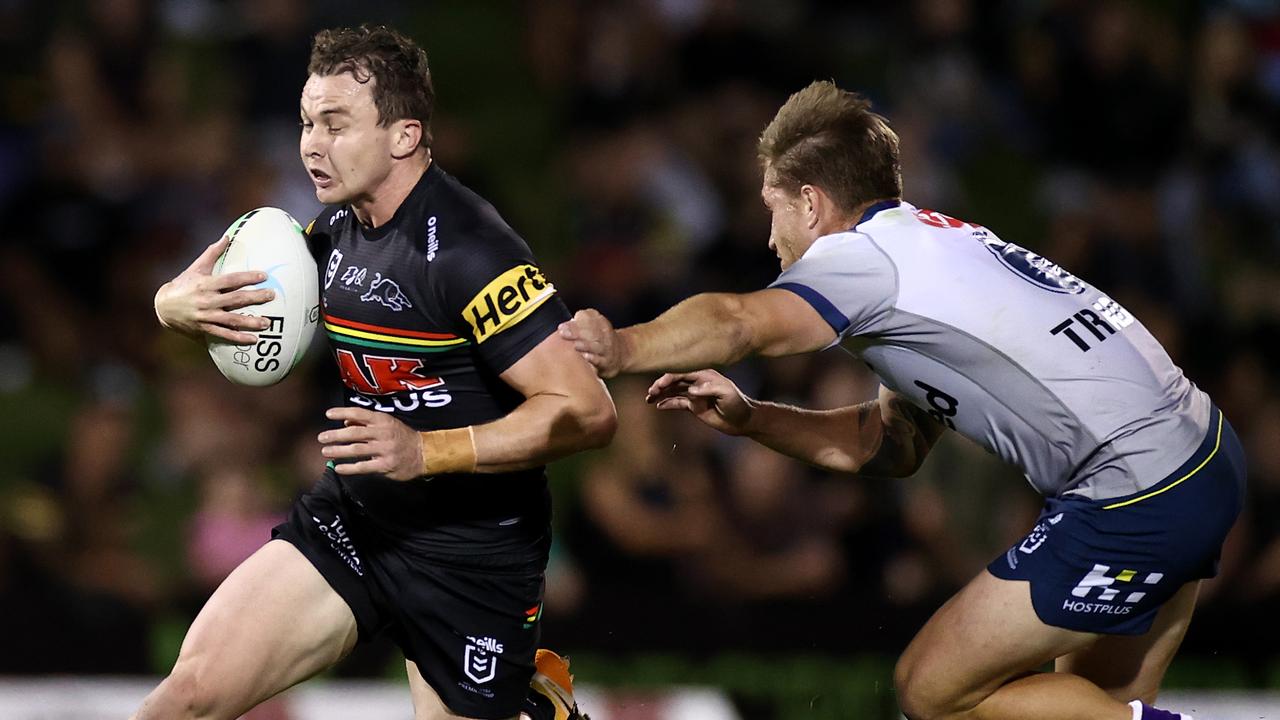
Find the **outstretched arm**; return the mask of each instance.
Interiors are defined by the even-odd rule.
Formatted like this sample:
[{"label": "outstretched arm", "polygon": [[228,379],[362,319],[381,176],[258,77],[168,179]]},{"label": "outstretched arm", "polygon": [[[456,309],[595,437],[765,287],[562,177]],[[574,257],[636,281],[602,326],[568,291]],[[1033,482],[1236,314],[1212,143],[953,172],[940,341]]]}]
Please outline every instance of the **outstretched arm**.
[{"label": "outstretched arm", "polygon": [[784,454],[832,471],[890,477],[906,477],[916,471],[944,428],[934,419],[883,385],[876,400],[828,411],[814,411],[792,406],[758,401],[747,397],[728,379],[713,371],[704,370],[692,373],[665,375],[652,385],[647,399],[663,410],[687,410],[704,423],[724,433],[745,436]]},{"label": "outstretched arm", "polygon": [[706,293],[688,298],[665,312],[653,321],[618,330],[596,310],[582,310],[559,328],[561,336],[573,342],[576,349],[607,379],[618,374],[652,371],[685,371],[712,366],[728,365],[751,355],[779,356],[803,353],[824,348],[836,338],[835,331],[806,300],[788,290],[772,288],[746,294]]}]

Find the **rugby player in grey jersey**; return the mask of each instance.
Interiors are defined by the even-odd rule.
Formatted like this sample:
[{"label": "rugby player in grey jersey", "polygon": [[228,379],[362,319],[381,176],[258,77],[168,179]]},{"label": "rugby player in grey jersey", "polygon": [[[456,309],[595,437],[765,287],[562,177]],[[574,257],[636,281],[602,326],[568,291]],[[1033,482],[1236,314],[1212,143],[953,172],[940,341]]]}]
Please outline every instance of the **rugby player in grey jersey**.
[{"label": "rugby player in grey jersey", "polygon": [[[763,170],[762,198],[773,216],[769,242],[784,270],[769,288],[749,294],[702,294],[687,299],[648,323],[617,330],[595,310],[581,311],[559,330],[602,375],[668,370],[648,391],[659,409],[688,411],[716,430],[745,437],[831,471],[893,477],[912,475],[942,431],[953,429],[1021,469],[1047,500],[1037,526],[938,610],[904,651],[894,674],[901,709],[911,720],[977,718],[988,720],[1169,720],[1180,716],[1150,706],[1191,619],[1200,579],[1214,576],[1222,542],[1241,509],[1245,463],[1238,439],[1218,408],[1185,377],[1143,325],[1110,297],[1039,255],[1001,239],[989,229],[903,203],[897,135],[864,99],[821,81],[792,96],[762,134],[758,148]],[[877,400],[824,413],[750,399],[708,366],[727,365],[752,355],[777,356],[816,351],[837,345],[869,365],[883,381]],[[1052,660],[1055,672],[1036,672]]]}]

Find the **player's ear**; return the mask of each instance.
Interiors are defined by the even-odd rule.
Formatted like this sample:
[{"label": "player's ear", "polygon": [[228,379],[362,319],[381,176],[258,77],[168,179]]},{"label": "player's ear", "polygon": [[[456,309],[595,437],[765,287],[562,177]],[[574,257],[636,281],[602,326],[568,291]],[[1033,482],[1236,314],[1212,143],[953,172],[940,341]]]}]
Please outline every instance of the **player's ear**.
[{"label": "player's ear", "polygon": [[423,140],[422,124],[417,119],[401,119],[392,124],[392,155],[397,159],[402,159],[410,156],[417,151]]},{"label": "player's ear", "polygon": [[800,209],[804,214],[807,227],[813,229],[821,220],[825,198],[821,192],[815,186],[806,184],[800,188]]}]

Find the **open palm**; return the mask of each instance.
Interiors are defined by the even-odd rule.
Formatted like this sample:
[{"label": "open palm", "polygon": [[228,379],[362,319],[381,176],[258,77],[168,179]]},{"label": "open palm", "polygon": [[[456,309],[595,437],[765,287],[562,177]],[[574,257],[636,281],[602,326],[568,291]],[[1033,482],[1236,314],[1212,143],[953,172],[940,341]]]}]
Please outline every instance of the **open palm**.
[{"label": "open palm", "polygon": [[649,389],[646,400],[661,410],[685,410],[707,425],[721,432],[732,435],[745,434],[751,415],[751,402],[733,382],[714,370],[702,370],[689,373],[668,373],[659,378]]}]

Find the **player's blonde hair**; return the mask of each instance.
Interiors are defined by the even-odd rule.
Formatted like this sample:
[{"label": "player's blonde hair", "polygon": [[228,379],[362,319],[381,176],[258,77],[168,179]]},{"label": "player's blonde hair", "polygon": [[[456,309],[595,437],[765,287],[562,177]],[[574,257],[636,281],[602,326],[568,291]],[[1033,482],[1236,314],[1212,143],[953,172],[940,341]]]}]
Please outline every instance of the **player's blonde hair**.
[{"label": "player's blonde hair", "polygon": [[823,188],[844,211],[850,211],[865,203],[876,199],[900,197],[902,190],[898,137],[884,117],[871,111],[869,101],[856,93],[840,89],[831,81],[817,81],[791,96],[764,130],[759,140],[758,153],[768,183],[792,194],[798,193],[801,186],[808,184]]}]

